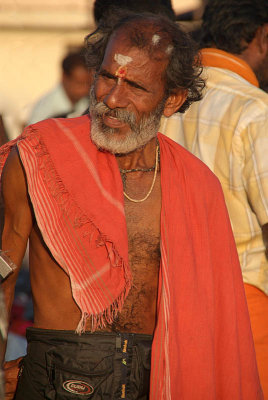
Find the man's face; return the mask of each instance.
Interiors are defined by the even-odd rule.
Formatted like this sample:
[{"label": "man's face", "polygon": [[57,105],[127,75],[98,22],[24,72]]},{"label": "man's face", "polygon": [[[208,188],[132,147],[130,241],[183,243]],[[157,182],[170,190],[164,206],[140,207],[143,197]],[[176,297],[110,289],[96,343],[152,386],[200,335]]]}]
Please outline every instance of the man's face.
[{"label": "man's face", "polygon": [[88,95],[91,83],[91,74],[87,70],[87,69],[82,66],[77,66],[72,69],[71,74],[63,74],[62,82],[65,90],[69,98],[74,105],[77,102],[82,98]]},{"label": "man's face", "polygon": [[106,49],[104,59],[96,78],[90,97],[90,112],[92,119],[91,137],[94,143],[99,147],[114,153],[127,153],[145,145],[151,139],[156,136],[161,116],[165,107],[165,88],[162,76],[168,61],[164,56],[158,61],[150,58],[146,52],[131,46],[122,34],[118,34],[111,38]]}]

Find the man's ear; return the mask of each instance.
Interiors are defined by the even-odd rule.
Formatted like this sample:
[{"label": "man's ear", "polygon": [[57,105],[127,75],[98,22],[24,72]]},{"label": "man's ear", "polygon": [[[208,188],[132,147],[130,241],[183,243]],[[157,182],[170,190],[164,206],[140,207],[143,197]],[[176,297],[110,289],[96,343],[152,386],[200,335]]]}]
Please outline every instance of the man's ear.
[{"label": "man's ear", "polygon": [[268,46],[268,24],[264,24],[263,26],[259,27],[256,33],[256,39],[258,48],[261,55],[263,55],[263,53],[266,57]]},{"label": "man's ear", "polygon": [[[236,55],[246,61],[250,66],[253,70],[255,72],[268,54],[268,24],[264,24],[264,25],[259,27],[256,32],[254,37],[251,42],[247,45],[246,49],[240,54]],[[245,42],[241,44],[246,44]]]},{"label": "man's ear", "polygon": [[188,90],[178,90],[178,92],[176,93],[171,94],[167,99],[165,104],[165,108],[164,109],[163,114],[165,117],[169,117],[172,115],[182,106],[186,99],[188,94]]}]

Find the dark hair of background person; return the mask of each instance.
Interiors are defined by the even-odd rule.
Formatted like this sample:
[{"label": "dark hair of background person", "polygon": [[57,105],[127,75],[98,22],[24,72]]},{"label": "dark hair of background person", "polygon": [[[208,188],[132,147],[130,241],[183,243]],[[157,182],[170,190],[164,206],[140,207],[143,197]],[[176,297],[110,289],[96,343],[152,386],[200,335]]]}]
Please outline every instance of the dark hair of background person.
[{"label": "dark hair of background person", "polygon": [[202,47],[215,47],[233,54],[241,54],[248,46],[248,45],[253,39],[258,28],[268,22],[268,4],[267,0],[209,0],[204,11],[203,18],[201,44]]},{"label": "dark hair of background person", "polygon": [[70,75],[75,68],[79,66],[81,66],[86,69],[87,69],[87,66],[85,60],[84,54],[84,49],[81,49],[81,51],[73,52],[70,53],[65,56],[62,62],[62,67],[63,71],[66,75]]},{"label": "dark hair of background person", "polygon": [[93,11],[96,24],[98,24],[102,18],[106,19],[111,7],[137,13],[148,12],[156,14],[163,15],[173,20],[176,18],[174,11],[172,7],[171,0],[95,0]]},{"label": "dark hair of background person", "polygon": [[[126,14],[121,10],[115,12],[111,12],[110,17],[102,20],[96,30],[85,38],[85,56],[88,67],[98,72],[104,57],[106,47],[111,36],[114,32],[124,27],[129,35],[129,41],[135,47],[146,51],[153,60],[156,50],[164,52],[170,45],[172,51],[170,52],[168,65],[164,72],[165,76],[163,78],[166,84],[166,98],[179,89],[188,91],[187,99],[178,111],[183,112],[187,109],[192,102],[202,99],[202,91],[205,85],[204,81],[200,76],[202,69],[197,51],[196,45],[187,33],[183,32],[177,24],[165,17],[149,13],[138,14],[130,13]],[[162,37],[162,39],[157,46],[152,44],[152,33],[154,32]],[[152,29],[146,29],[151,25]],[[147,27],[142,30],[141,27]]]}]

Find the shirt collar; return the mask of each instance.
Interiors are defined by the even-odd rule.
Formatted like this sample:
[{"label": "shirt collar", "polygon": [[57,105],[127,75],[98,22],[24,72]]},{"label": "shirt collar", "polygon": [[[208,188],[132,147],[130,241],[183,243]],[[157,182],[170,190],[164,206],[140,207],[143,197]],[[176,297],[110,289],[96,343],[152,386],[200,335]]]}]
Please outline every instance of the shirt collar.
[{"label": "shirt collar", "polygon": [[201,50],[202,62],[204,66],[216,67],[220,68],[224,68],[236,73],[245,79],[253,85],[259,87],[259,84],[255,74],[248,64],[248,63],[240,58],[222,50],[214,48],[205,48]]}]

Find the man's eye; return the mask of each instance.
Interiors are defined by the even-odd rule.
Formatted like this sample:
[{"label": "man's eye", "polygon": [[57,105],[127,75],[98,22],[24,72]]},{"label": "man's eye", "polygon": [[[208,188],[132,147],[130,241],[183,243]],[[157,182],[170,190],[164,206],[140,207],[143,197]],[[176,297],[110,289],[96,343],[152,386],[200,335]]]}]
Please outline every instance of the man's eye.
[{"label": "man's eye", "polygon": [[100,75],[101,77],[106,79],[109,80],[113,80],[116,78],[111,75],[105,73],[101,73]]},{"label": "man's eye", "polygon": [[134,83],[130,82],[129,85],[130,86],[134,89],[136,89],[136,91],[146,91],[144,88]]}]

